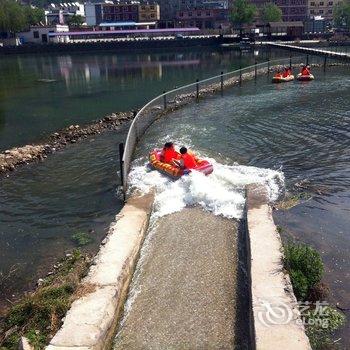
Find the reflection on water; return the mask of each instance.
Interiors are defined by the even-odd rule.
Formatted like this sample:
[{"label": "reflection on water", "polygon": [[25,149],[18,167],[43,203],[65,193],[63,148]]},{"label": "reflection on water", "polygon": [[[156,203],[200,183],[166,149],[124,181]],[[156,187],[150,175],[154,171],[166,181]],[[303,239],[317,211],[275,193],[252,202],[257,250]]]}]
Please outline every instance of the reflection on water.
[{"label": "reflection on water", "polygon": [[[239,68],[240,62],[240,52],[231,50],[213,49],[178,52],[171,52],[132,54],[97,53],[64,55],[9,56],[0,58],[0,107],[6,120],[5,126],[0,130],[0,151],[13,146],[29,143],[48,133],[68,125],[89,122],[112,112],[128,110],[142,106],[146,101],[165,90],[217,74]],[[250,65],[255,59],[252,53],[247,53],[242,56],[242,66]],[[256,59],[261,60],[266,59],[267,52],[261,51]],[[272,52],[271,57],[286,53]]]}]

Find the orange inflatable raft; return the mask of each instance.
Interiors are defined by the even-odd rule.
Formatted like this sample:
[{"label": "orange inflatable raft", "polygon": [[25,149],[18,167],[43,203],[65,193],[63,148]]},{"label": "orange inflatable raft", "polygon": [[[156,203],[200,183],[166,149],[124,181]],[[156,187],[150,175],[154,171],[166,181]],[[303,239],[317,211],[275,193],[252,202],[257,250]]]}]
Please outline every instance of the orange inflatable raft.
[{"label": "orange inflatable raft", "polygon": [[196,159],[197,167],[193,169],[182,169],[174,165],[166,163],[160,161],[160,157],[162,150],[160,149],[155,149],[149,153],[149,163],[152,168],[159,171],[164,174],[169,176],[175,179],[179,178],[184,175],[189,174],[191,170],[195,170],[200,172],[206,175],[208,175],[213,172],[213,165],[207,161],[202,159]]},{"label": "orange inflatable raft", "polygon": [[289,82],[294,80],[294,75],[289,75],[286,77],[274,76],[272,79],[272,83],[278,83]]},{"label": "orange inflatable raft", "polygon": [[297,80],[300,81],[309,81],[314,80],[314,75],[310,73],[311,74],[305,75],[304,75],[300,73],[297,76]]}]

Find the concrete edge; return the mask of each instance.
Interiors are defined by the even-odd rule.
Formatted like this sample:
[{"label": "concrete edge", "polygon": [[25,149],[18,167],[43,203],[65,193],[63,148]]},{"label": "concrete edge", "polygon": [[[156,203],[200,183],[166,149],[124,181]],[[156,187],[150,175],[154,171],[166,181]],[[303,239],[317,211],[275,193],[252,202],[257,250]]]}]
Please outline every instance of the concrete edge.
[{"label": "concrete edge", "polygon": [[247,255],[250,284],[251,312],[251,333],[253,349],[260,350],[310,350],[311,346],[302,323],[298,306],[289,277],[283,269],[283,249],[281,239],[273,220],[271,207],[269,206],[265,187],[260,185],[249,185],[246,190],[247,196],[246,210],[247,228]]},{"label": "concrete edge", "polygon": [[87,350],[100,350],[109,348],[113,340],[113,336],[122,313],[125,299],[144,238],[146,234],[154,200],[154,194],[150,193],[142,196],[131,196],[125,205],[111,225],[108,235],[101,245],[87,276],[82,280],[80,288],[80,297],[72,303],[70,310],[66,314],[63,325],[45,349],[50,350],[62,350],[66,349]]}]

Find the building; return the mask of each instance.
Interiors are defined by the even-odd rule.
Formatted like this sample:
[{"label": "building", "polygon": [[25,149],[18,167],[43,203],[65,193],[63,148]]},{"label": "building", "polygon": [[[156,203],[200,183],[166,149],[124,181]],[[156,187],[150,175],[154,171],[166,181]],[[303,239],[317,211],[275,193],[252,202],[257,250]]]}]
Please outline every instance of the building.
[{"label": "building", "polygon": [[308,0],[308,13],[309,17],[313,17],[320,16],[324,18],[326,20],[333,20],[333,16],[334,6],[338,4],[341,0]]},{"label": "building", "polygon": [[310,0],[275,0],[276,5],[282,10],[282,20],[286,22],[295,21],[303,21],[307,19],[308,17],[308,1]]},{"label": "building", "polygon": [[53,38],[50,37],[50,33],[60,33],[69,32],[68,25],[62,25],[56,24],[58,25],[44,26],[30,26],[28,31],[18,33],[18,36],[22,44],[31,43],[37,44],[56,43],[64,43],[69,41],[69,37],[63,36],[58,35]]},{"label": "building", "polygon": [[159,21],[160,19],[160,6],[157,4],[141,4],[139,5],[138,14],[138,18],[139,22],[155,21]]},{"label": "building", "polygon": [[176,17],[176,22],[177,26],[182,27],[196,27],[200,29],[216,29],[226,27],[228,24],[228,9],[195,9],[193,10],[182,10],[177,12]]},{"label": "building", "polygon": [[67,3],[55,4],[51,4],[45,12],[46,25],[67,24],[68,19],[75,15],[85,17],[85,9],[84,5],[77,2],[73,3]]},{"label": "building", "polygon": [[300,38],[303,34],[304,29],[304,25],[303,22],[299,21],[283,22],[284,21],[280,22],[269,22],[266,27],[267,27],[267,34],[270,36],[286,36],[296,38]]},{"label": "building", "polygon": [[127,22],[125,21],[137,22],[139,17],[139,4],[112,4],[106,3],[102,5],[102,21],[105,22]]}]

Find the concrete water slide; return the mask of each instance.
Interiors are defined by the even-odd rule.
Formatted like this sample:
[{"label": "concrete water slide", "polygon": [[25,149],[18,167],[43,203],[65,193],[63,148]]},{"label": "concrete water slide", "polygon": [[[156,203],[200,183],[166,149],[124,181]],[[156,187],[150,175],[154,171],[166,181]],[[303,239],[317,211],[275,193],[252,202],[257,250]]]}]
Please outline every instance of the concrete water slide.
[{"label": "concrete water slide", "polygon": [[[136,277],[132,285],[133,303],[126,313],[115,342],[115,349],[233,349],[238,341],[241,349],[249,349],[249,337],[247,333],[248,316],[242,316],[242,308],[237,309],[237,304],[242,305],[247,294],[239,280],[238,223],[236,221],[216,216],[199,208],[187,208],[179,212],[163,217],[156,223],[140,263],[136,270]],[[246,306],[245,313],[249,312]]]}]

